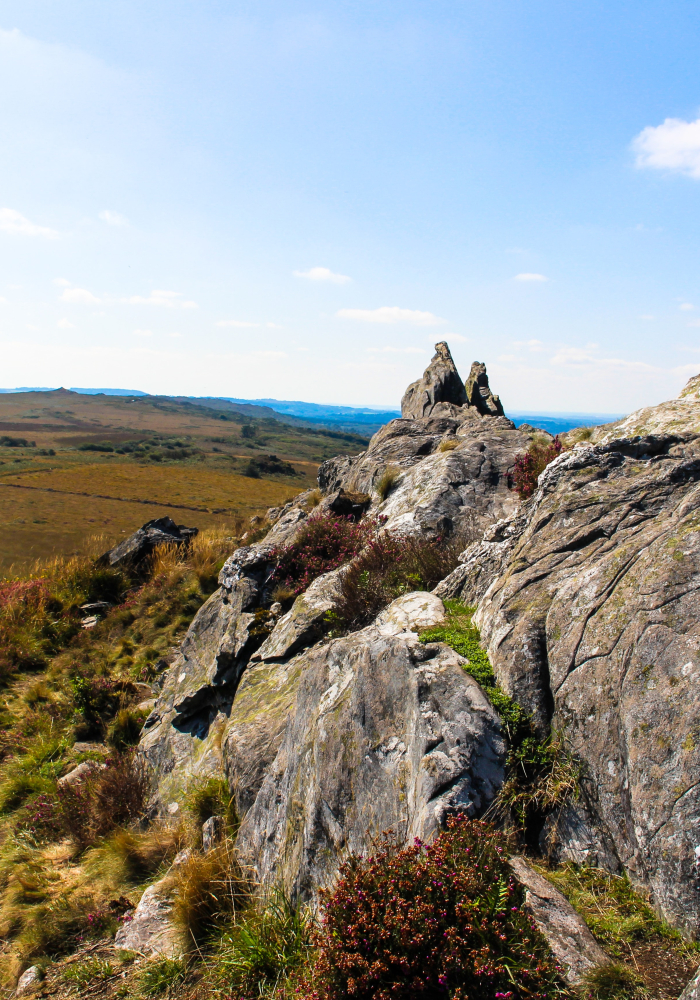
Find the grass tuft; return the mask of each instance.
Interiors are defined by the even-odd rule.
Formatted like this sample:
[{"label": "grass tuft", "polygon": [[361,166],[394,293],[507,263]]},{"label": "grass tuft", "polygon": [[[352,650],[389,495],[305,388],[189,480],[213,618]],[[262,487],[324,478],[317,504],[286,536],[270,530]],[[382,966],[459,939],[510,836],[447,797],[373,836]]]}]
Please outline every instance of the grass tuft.
[{"label": "grass tuft", "polygon": [[581,987],[582,1000],[646,1000],[650,994],[643,981],[633,970],[623,965],[614,963],[591,970],[583,976]]},{"label": "grass tuft", "polygon": [[378,480],[373,486],[380,499],[383,502],[398,483],[401,475],[401,471],[397,465],[388,465]]}]

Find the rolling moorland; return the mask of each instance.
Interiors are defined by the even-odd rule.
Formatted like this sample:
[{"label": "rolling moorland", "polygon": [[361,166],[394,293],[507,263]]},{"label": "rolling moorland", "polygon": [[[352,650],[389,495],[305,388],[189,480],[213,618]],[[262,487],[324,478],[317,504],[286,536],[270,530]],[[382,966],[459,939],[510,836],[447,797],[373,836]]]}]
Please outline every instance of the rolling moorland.
[{"label": "rolling moorland", "polygon": [[[239,413],[228,442],[200,427],[200,450],[165,425],[134,444],[134,419],[121,429],[96,416],[89,440],[63,442],[67,461],[47,490],[64,489],[80,474],[91,503],[105,474],[117,492],[136,480],[155,495],[169,470],[181,507],[222,519],[193,536],[168,526],[142,530],[96,562],[88,552],[46,560],[0,586],[0,978],[8,996],[255,1000],[677,1000],[696,1000],[700,985],[697,821],[700,781],[697,595],[700,553],[700,377],[690,381],[678,398],[604,426],[576,430],[561,439],[509,420],[478,362],[463,382],[444,342],[428,368],[403,396],[401,414],[365,443],[341,438],[313,477],[303,472],[311,456],[294,459],[266,424],[250,429]],[[240,499],[225,512],[211,503],[223,486],[202,486],[223,461],[243,467],[233,475],[260,487],[280,486],[280,500],[247,528]],[[37,434],[35,445],[8,444],[23,478],[58,449]]]},{"label": "rolling moorland", "polygon": [[0,576],[25,571],[36,558],[82,552],[92,537],[100,535],[112,543],[150,518],[168,514],[174,521],[203,528],[231,528],[261,510],[276,505],[314,482],[318,463],[341,450],[362,448],[367,441],[357,435],[283,423],[272,418],[254,419],[221,400],[216,409],[190,402],[150,396],[98,396],[59,391],[0,394]]}]

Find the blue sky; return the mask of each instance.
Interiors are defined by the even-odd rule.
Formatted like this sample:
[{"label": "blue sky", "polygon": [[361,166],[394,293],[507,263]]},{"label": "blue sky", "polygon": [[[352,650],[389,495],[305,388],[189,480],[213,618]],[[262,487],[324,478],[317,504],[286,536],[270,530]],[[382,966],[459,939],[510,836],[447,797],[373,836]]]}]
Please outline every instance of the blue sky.
[{"label": "blue sky", "polygon": [[670,397],[700,368],[700,21],[691,2],[414,2],[234,2],[133,0],[0,0],[0,331],[3,385],[114,385],[157,392],[308,399],[316,402],[395,407],[406,384],[421,373],[438,339],[447,339],[464,376],[474,359],[487,362],[493,388],[511,409],[620,412]]}]

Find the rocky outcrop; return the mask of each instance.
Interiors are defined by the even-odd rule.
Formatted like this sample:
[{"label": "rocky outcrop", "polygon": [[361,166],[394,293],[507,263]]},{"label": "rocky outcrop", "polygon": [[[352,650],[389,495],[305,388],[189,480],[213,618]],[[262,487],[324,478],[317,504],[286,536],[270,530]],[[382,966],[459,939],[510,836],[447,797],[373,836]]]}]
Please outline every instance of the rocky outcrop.
[{"label": "rocky outcrop", "polygon": [[516,518],[495,527],[488,539],[469,548],[459,569],[440,585],[438,593],[480,603],[475,617],[501,685],[534,714],[541,728],[561,728],[587,771],[582,797],[551,820],[544,835],[554,855],[626,870],[635,881],[649,888],[659,909],[670,919],[696,933],[700,916],[700,898],[695,861],[700,810],[700,696],[700,626],[697,613],[700,587],[700,438],[694,434],[660,433],[667,417],[675,429],[678,406],[686,408],[688,426],[693,427],[692,409],[685,394],[681,404],[664,404],[649,414],[648,424],[634,425],[641,434],[596,445],[580,445],[556,459],[540,477],[538,490]]},{"label": "rocky outcrop", "polygon": [[466,397],[468,405],[476,408],[481,415],[498,416],[503,416],[504,412],[499,397],[493,394],[490,388],[485,364],[478,362],[473,362],[470,373],[465,385]]},{"label": "rocky outcrop", "polygon": [[402,399],[401,406],[402,419],[422,419],[430,416],[439,404],[451,404],[461,408],[467,401],[467,393],[457,370],[446,342],[440,342],[435,345],[436,352],[422,378],[409,385]]},{"label": "rocky outcrop", "polygon": [[582,918],[564,896],[545,878],[533,869],[523,858],[515,856],[510,859],[510,864],[518,880],[526,890],[525,902],[558,963],[564,968],[567,981],[573,985],[579,985],[585,973],[609,963],[610,959],[598,944]]},{"label": "rocky outcrop", "polygon": [[313,647],[294,661],[298,677],[295,697],[278,751],[241,826],[237,843],[245,861],[255,867],[259,879],[266,884],[281,882],[291,894],[312,897],[333,878],[340,860],[349,851],[367,852],[382,831],[393,828],[401,839],[430,838],[451,812],[480,815],[493,798],[502,780],[505,748],[497,715],[477,684],[463,669],[464,660],[444,644],[423,645],[409,628],[438,621],[445,611],[432,595],[408,595],[395,602],[374,625],[349,636]]},{"label": "rocky outcrop", "polygon": [[179,526],[168,516],[149,521],[128,538],[98,558],[98,563],[114,567],[136,568],[161,545],[181,546],[190,542],[192,538],[198,534],[198,529]]}]

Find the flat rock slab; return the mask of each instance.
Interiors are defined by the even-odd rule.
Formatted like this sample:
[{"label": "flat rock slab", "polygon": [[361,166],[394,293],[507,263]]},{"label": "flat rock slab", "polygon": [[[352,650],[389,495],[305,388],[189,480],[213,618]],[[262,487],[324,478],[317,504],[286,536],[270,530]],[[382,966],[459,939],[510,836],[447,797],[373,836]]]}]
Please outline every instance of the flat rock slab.
[{"label": "flat rock slab", "polygon": [[509,862],[518,880],[526,889],[525,899],[539,930],[546,939],[556,959],[566,970],[566,979],[573,985],[580,983],[583,975],[592,969],[610,963],[609,958],[595,940],[591,932],[582,918],[564,896],[545,878],[535,871],[521,857],[513,856]]}]

